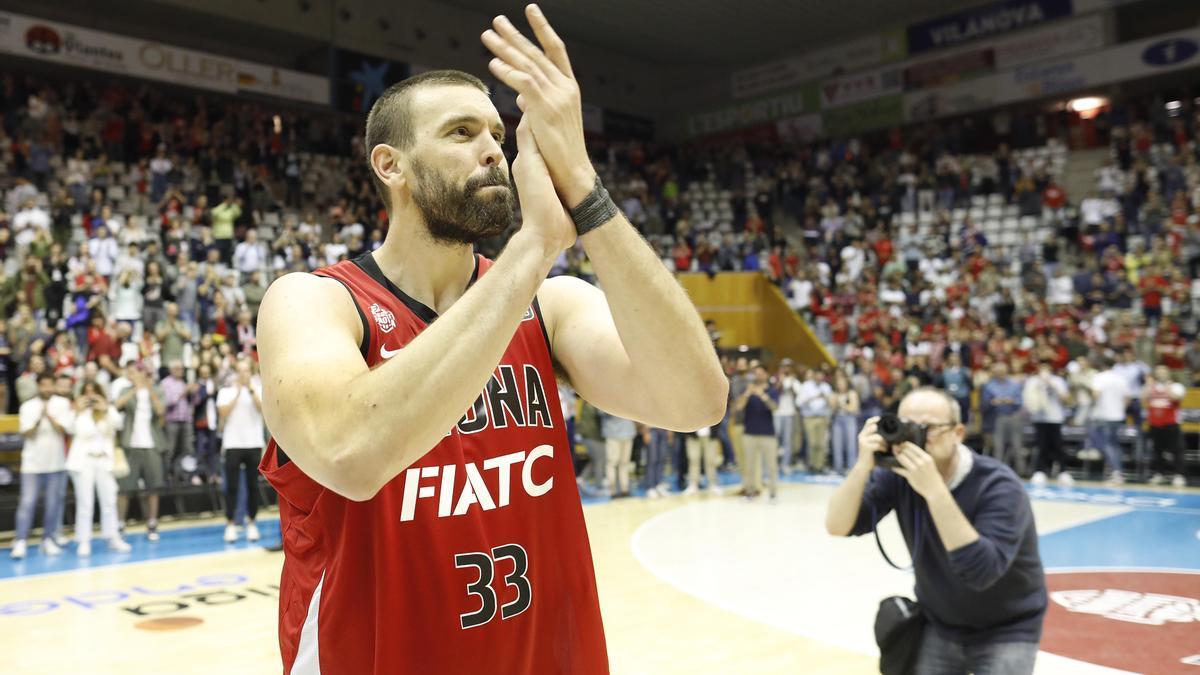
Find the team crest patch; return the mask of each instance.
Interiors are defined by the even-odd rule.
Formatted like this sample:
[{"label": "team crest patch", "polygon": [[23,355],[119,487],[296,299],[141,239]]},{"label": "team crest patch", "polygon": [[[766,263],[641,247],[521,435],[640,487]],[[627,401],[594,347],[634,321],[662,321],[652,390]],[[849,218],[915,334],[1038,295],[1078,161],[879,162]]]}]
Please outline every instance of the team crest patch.
[{"label": "team crest patch", "polygon": [[394,314],[390,311],[377,304],[372,304],[369,308],[378,326],[383,333],[388,333],[395,329],[396,326]]}]

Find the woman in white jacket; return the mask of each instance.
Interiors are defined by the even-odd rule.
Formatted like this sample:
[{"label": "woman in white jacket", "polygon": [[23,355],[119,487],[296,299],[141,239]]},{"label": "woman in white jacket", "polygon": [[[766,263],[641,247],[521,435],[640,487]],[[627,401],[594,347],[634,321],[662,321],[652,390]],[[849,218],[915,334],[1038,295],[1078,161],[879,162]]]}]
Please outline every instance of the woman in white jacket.
[{"label": "woman in white jacket", "polygon": [[95,382],[87,382],[76,401],[76,414],[72,441],[66,464],[73,482],[76,501],[76,522],[77,554],[82,557],[90,556],[91,550],[92,522],[94,501],[99,500],[101,516],[101,535],[107,540],[109,549],[115,552],[128,552],[132,549],[118,534],[117,485],[113,472],[115,441],[122,426],[121,414],[109,403]]}]

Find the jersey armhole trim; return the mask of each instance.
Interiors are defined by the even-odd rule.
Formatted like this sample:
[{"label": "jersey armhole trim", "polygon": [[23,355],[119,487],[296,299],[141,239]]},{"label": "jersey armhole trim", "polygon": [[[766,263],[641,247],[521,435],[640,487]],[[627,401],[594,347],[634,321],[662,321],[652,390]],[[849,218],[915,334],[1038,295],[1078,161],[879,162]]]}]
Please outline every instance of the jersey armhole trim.
[{"label": "jersey armhole trim", "polygon": [[553,351],[543,317],[539,302],[536,294],[532,303],[532,307],[545,341],[548,353],[553,361]]},{"label": "jersey armhole trim", "polygon": [[362,326],[363,335],[359,347],[360,352],[365,362],[368,358],[368,350],[370,339],[370,331],[368,321],[362,309],[349,286],[345,281],[337,277],[331,276],[319,275],[338,281],[346,290],[349,294],[352,302],[359,316]]}]

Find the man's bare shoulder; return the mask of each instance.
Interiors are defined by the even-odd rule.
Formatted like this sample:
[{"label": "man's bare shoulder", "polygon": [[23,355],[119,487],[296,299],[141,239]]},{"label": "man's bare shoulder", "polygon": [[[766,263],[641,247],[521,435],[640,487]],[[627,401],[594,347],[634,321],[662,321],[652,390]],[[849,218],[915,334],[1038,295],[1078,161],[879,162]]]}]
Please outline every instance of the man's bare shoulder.
[{"label": "man's bare shoulder", "polygon": [[543,281],[537,294],[540,303],[545,311],[546,306],[565,305],[570,306],[572,302],[582,297],[588,297],[603,294],[597,287],[577,277],[564,275],[547,278]]},{"label": "man's bare shoulder", "polygon": [[269,285],[262,301],[259,314],[259,331],[281,322],[292,326],[301,325],[308,327],[325,327],[331,323],[352,328],[360,325],[353,300],[345,287],[335,279],[302,272],[295,272],[284,275]]}]

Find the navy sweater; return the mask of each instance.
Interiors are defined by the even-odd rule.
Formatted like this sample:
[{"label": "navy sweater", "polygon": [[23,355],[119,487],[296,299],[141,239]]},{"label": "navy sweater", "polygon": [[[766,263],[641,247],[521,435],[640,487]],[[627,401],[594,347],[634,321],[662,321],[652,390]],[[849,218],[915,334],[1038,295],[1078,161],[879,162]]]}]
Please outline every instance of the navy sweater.
[{"label": "navy sweater", "polygon": [[913,534],[919,529],[922,541],[915,561],[916,595],[934,629],[944,638],[967,644],[1040,641],[1043,620],[1047,607],[1047,592],[1030,501],[1017,475],[1007,466],[990,457],[973,454],[973,468],[951,494],[981,538],[950,553],[946,551],[923,498],[913,491],[904,478],[886,469],[876,468],[870,478],[852,535],[870,534],[877,521],[895,509],[910,553],[918,550]]}]

